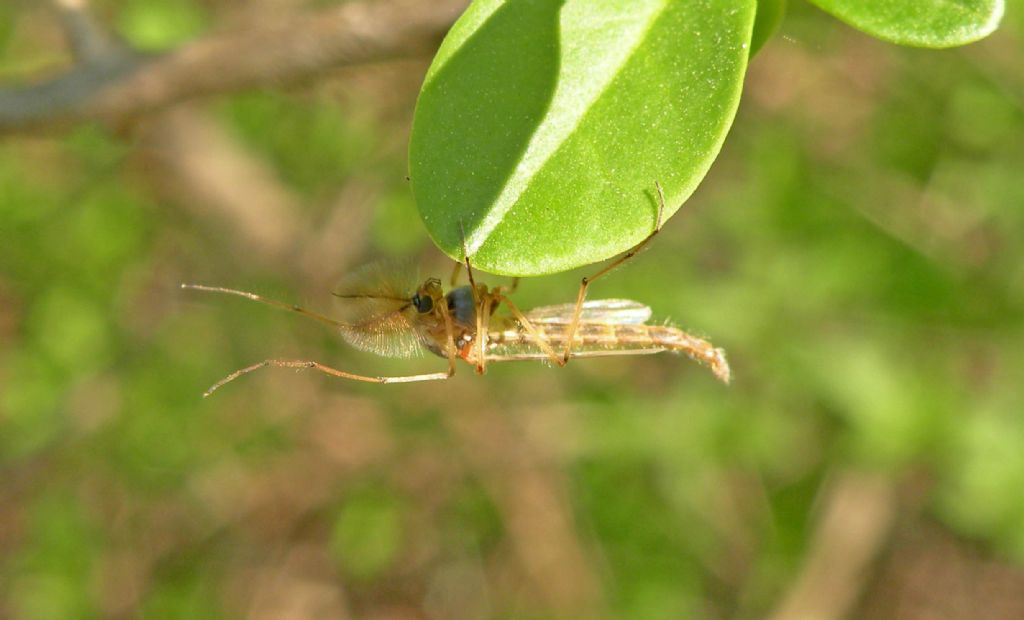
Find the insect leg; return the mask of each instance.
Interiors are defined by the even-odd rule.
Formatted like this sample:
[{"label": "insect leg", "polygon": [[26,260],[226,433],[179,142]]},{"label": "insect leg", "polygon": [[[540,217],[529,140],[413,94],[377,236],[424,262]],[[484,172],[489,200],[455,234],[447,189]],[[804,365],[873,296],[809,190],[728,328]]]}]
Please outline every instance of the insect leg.
[{"label": "insect leg", "polygon": [[520,281],[520,277],[514,277],[510,285],[506,286],[499,286],[494,289],[496,292],[504,294],[513,294],[517,289]]},{"label": "insect leg", "polygon": [[460,229],[462,237],[463,258],[467,273],[474,302],[476,329],[474,336],[474,345],[478,347],[479,355],[476,366],[476,374],[484,374],[486,363],[484,359],[486,344],[486,335],[484,325],[484,317],[488,308],[483,307],[486,303],[489,307],[489,297],[487,300],[481,299],[481,294],[476,285],[467,248],[464,229],[460,221]]},{"label": "insect leg", "polygon": [[[445,326],[446,338],[445,352],[448,363],[448,371],[404,376],[372,376],[360,375],[343,371],[309,360],[288,360],[270,359],[235,371],[213,385],[203,394],[204,398],[209,396],[217,389],[243,375],[265,367],[278,367],[302,369],[311,368],[328,375],[357,381],[375,383],[405,383],[448,379],[456,373],[456,354],[452,321],[446,307],[442,303],[441,310]],[[216,291],[239,294],[247,297],[251,294],[225,289],[211,289]],[[204,290],[212,290],[208,287],[189,287]],[[290,308],[275,301],[272,305]]]},{"label": "insect leg", "polygon": [[345,327],[345,324],[320,314],[305,309],[297,305],[289,304],[275,300],[266,298],[253,293],[232,289],[194,284],[180,284],[182,289],[195,290],[228,294],[239,296],[267,305],[294,312],[333,327]]},{"label": "insect leg", "polygon": [[566,361],[563,357],[558,355],[547,340],[533,324],[510,299],[503,295],[498,294],[497,300],[506,304],[516,319],[530,335],[540,348],[550,359],[555,364],[559,366],[564,366]]},{"label": "insect leg", "polygon": [[203,394],[204,398],[209,396],[219,388],[245,374],[267,367],[274,367],[304,369],[314,369],[325,374],[335,377],[364,382],[385,384],[392,383],[405,383],[448,379],[454,374],[454,364],[450,367],[448,371],[404,376],[372,376],[360,375],[339,370],[311,360],[293,360],[269,359],[259,363],[237,370],[219,381],[212,386]]},{"label": "insect leg", "polygon": [[492,293],[485,295],[480,305],[478,315],[478,326],[475,343],[478,351],[478,359],[476,368],[476,372],[481,375],[485,373],[487,360],[487,350],[489,326],[492,312],[495,305],[500,302],[500,298]]},{"label": "insect leg", "polygon": [[456,348],[455,344],[453,324],[446,303],[437,304],[440,309],[445,327],[445,351],[448,364],[448,377],[454,376],[455,372]]},{"label": "insect leg", "polygon": [[463,224],[460,221],[460,228],[464,261],[465,267],[466,265],[467,274],[474,297],[475,302],[478,304],[476,284],[470,263]]},{"label": "insect leg", "polygon": [[572,318],[566,333],[566,341],[562,356],[563,365],[568,362],[571,356],[571,349],[574,338],[579,326],[580,318],[588,287],[591,283],[624,263],[638,254],[661,230],[665,203],[664,195],[660,183],[655,182],[658,196],[658,211],[654,230],[630,250],[591,276],[582,278]]}]

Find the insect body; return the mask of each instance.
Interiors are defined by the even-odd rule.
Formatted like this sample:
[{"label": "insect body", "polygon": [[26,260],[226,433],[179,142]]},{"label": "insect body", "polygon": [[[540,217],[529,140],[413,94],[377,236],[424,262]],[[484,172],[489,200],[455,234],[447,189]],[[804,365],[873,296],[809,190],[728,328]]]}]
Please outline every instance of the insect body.
[{"label": "insect body", "polygon": [[[693,336],[674,326],[646,324],[652,313],[648,307],[630,300],[610,299],[584,302],[577,327],[570,344],[569,333],[574,304],[568,304],[536,308],[525,314],[540,337],[555,349],[570,348],[572,357],[590,357],[650,354],[666,351],[680,352],[708,366],[719,379],[728,384],[730,371],[723,352],[703,339]],[[500,361],[524,359],[547,359],[547,355],[534,338],[518,321],[505,321],[504,329],[491,329],[488,334],[487,361]]]},{"label": "insect body", "polygon": [[[234,289],[182,284],[183,288],[231,294],[292,311],[338,329],[343,338],[356,348],[391,357],[409,357],[425,349],[449,361],[447,371],[404,376],[365,376],[342,371],[314,361],[272,359],[235,371],[211,387],[205,395],[242,375],[264,367],[311,368],[336,377],[375,383],[396,383],[447,379],[455,373],[458,358],[473,365],[479,375],[484,373],[488,363],[521,360],[545,360],[562,367],[573,357],[650,354],[666,351],[681,352],[708,367],[720,381],[729,383],[730,371],[723,351],[706,341],[673,326],[648,324],[652,310],[636,301],[617,299],[585,301],[589,284],[638,253],[659,232],[664,202],[659,185],[659,208],[655,230],[637,246],[582,282],[575,303],[541,307],[524,313],[507,297],[517,286],[492,288],[476,283],[468,256],[464,261],[470,283],[445,293],[440,280],[433,277],[419,284],[408,276],[413,272],[393,264],[376,263],[354,272],[340,284],[334,295],[342,301],[344,314],[338,320],[295,306]],[[458,269],[452,278],[453,287]]]}]

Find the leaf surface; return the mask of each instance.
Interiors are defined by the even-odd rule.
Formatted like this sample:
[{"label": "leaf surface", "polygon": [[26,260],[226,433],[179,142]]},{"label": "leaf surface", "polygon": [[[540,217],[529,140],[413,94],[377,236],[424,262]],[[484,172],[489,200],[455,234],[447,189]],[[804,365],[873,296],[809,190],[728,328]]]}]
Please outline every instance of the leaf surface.
[{"label": "leaf surface", "polygon": [[903,45],[932,48],[943,48],[959,46],[982,39],[996,29],[1004,13],[1004,0],[810,0],[816,5],[854,27],[880,39]]},{"label": "leaf surface", "polygon": [[786,8],[786,0],[757,0],[757,12],[753,30],[750,54],[752,58],[778,29],[785,14]]},{"label": "leaf surface", "polygon": [[663,185],[668,201],[665,214],[668,218],[693,191],[717,155],[736,112],[746,66],[756,3],[752,0],[514,0],[476,0],[453,27],[430,68],[417,106],[410,149],[410,178],[423,221],[436,244],[454,259],[462,256],[461,228],[475,266],[490,272],[512,275],[536,275],[561,271],[603,260],[629,248],[653,230],[657,211],[655,180]]}]

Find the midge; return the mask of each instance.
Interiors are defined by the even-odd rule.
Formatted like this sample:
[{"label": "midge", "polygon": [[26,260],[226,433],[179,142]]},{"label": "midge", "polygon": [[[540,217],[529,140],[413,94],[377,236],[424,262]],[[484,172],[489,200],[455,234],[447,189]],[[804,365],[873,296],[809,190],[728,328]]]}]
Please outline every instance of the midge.
[{"label": "midge", "polygon": [[[401,376],[368,376],[342,371],[311,360],[271,359],[237,370],[214,384],[204,396],[243,375],[268,366],[303,369],[310,368],[335,377],[374,383],[402,383],[448,379],[455,374],[457,358],[473,365],[479,375],[484,373],[488,363],[521,360],[546,360],[563,367],[571,358],[650,354],[666,351],[678,351],[707,366],[718,379],[728,384],[731,374],[723,350],[674,326],[646,324],[652,314],[649,307],[634,301],[619,299],[585,301],[589,285],[639,253],[661,230],[664,202],[662,187],[656,183],[659,207],[655,228],[645,239],[593,275],[582,279],[575,303],[540,307],[523,313],[507,296],[515,290],[518,279],[510,287],[477,285],[464,245],[462,254],[470,285],[454,288],[460,267],[458,263],[451,279],[452,290],[446,294],[439,279],[431,277],[419,285],[394,265],[375,263],[353,273],[343,281],[332,295],[346,302],[347,320],[338,320],[292,305],[244,291],[185,283],[181,288],[231,294],[297,313],[338,329],[344,339],[355,348],[390,357],[411,357],[424,348],[448,361],[447,371]],[[509,314],[496,312],[504,305]]]}]

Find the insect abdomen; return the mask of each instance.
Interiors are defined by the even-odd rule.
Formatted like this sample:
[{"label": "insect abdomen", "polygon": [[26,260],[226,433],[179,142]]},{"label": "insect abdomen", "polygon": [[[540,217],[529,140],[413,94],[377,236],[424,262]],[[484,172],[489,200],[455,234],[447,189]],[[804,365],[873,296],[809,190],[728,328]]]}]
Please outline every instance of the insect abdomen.
[{"label": "insect abdomen", "polygon": [[[628,324],[580,323],[574,336],[571,350],[578,354],[599,355],[603,352],[611,356],[619,351],[678,351],[709,367],[717,378],[728,384],[730,377],[730,370],[723,350],[715,347],[708,341],[691,335],[680,329],[672,326]],[[540,358],[540,349],[526,330],[519,326],[492,333],[490,337],[489,354]],[[534,327],[553,349],[559,352],[564,348],[569,325],[558,323],[554,324],[538,324]]]}]

